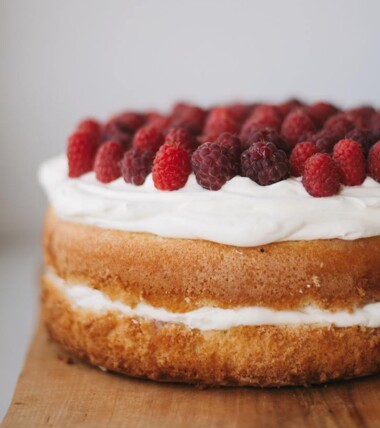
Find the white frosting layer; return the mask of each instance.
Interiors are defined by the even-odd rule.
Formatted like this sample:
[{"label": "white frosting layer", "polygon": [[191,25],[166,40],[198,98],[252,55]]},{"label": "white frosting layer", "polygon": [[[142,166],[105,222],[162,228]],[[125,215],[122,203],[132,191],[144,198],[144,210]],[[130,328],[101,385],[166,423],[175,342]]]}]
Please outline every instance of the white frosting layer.
[{"label": "white frosting layer", "polygon": [[380,327],[380,303],[368,304],[350,313],[345,311],[332,312],[309,306],[297,311],[274,310],[263,307],[245,307],[234,309],[226,309],[211,307],[205,307],[183,313],[173,313],[161,308],[154,307],[144,302],[139,303],[134,309],[119,301],[112,301],[104,293],[84,285],[70,285],[49,270],[45,277],[52,283],[69,299],[74,307],[101,313],[109,311],[117,311],[121,316],[136,317],[141,317],[145,319],[166,322],[182,323],[190,328],[204,330],[224,330],[239,326],[280,325],[309,325],[313,324],[324,325],[334,325],[338,327],[346,327],[358,325],[369,327]]},{"label": "white frosting layer", "polygon": [[177,191],[167,192],[155,189],[151,176],[147,177],[145,184],[140,186],[125,183],[121,178],[109,184],[103,184],[97,181],[93,172],[76,179],[68,178],[66,156],[60,156],[44,163],[39,170],[39,178],[57,214],[64,219],[109,228],[128,231],[149,232],[165,237],[203,239],[219,243],[238,246],[253,246],[282,241],[338,238],[348,240],[380,235],[380,184],[369,178],[360,186],[342,188],[338,196],[323,198],[313,198],[305,190],[299,178],[291,178],[269,186],[260,186],[248,178],[238,176],[227,182],[220,191],[207,191],[197,184],[194,175],[190,176],[185,187]]}]

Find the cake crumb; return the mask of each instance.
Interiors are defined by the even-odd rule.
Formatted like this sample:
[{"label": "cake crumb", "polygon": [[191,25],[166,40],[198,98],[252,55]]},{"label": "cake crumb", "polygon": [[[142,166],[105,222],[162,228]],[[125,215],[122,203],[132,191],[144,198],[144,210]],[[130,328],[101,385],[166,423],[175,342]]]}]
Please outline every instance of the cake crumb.
[{"label": "cake crumb", "polygon": [[72,357],[66,355],[60,354],[57,355],[58,360],[63,362],[67,364],[67,365],[71,365],[74,364],[74,361]]}]

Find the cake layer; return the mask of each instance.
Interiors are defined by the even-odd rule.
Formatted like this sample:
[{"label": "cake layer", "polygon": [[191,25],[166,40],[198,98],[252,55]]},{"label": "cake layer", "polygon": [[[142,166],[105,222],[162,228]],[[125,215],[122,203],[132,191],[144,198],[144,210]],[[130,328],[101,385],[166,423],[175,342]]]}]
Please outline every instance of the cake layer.
[{"label": "cake layer", "polygon": [[324,382],[335,379],[356,377],[378,372],[380,368],[380,328],[356,327],[345,328],[313,326],[242,326],[224,330],[207,330],[191,329],[182,324],[148,320],[134,316],[120,316],[119,311],[96,312],[73,305],[62,290],[45,278],[42,289],[43,316],[51,337],[74,355],[95,365],[133,376],[165,381],[174,381],[224,385],[253,385],[266,386],[299,385]]},{"label": "cake layer", "polygon": [[343,187],[339,195],[326,198],[316,198],[308,195],[299,178],[292,178],[267,186],[261,186],[246,177],[237,176],[230,180],[218,191],[207,191],[198,184],[191,174],[185,187],[177,191],[159,191],[154,186],[150,175],[143,186],[128,184],[121,178],[109,184],[99,183],[92,172],[75,179],[68,178],[67,159],[63,156],[51,160],[42,165],[39,175],[51,203],[60,217],[77,222],[132,232],[147,232],[166,237],[198,239],[242,247],[251,247],[273,242],[300,240],[333,239],[354,240],[361,238],[380,235],[380,185],[368,176],[362,185],[353,187]]},{"label": "cake layer", "polygon": [[52,267],[59,276],[70,283],[87,284],[106,293],[112,300],[119,300],[134,308],[142,299],[149,304],[173,312],[183,312],[205,307],[233,308],[245,306],[259,306],[279,310],[294,310],[310,305],[331,311],[352,309],[380,301],[380,237],[360,239],[354,241],[332,240],[298,241],[271,244],[259,247],[245,248],[216,244],[208,241],[164,238],[150,234],[125,232],[76,223],[59,219],[51,209],[46,218],[44,242],[46,264]]}]

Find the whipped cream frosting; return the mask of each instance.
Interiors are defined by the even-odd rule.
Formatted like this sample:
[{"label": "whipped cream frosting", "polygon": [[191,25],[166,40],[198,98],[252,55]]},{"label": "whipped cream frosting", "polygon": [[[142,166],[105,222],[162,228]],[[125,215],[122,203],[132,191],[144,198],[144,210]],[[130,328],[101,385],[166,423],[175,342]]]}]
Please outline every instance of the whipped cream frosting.
[{"label": "whipped cream frosting", "polygon": [[46,192],[55,211],[62,219],[125,231],[148,232],[165,237],[209,240],[218,243],[246,247],[282,241],[338,238],[348,240],[380,235],[380,184],[368,177],[361,186],[343,187],[338,195],[324,198],[314,198],[306,192],[299,178],[292,178],[267,186],[261,186],[246,177],[237,176],[230,180],[218,191],[204,190],[191,174],[184,188],[176,191],[158,191],[154,186],[150,174],[142,187],[128,184],[121,178],[106,185],[97,181],[93,171],[75,179],[68,178],[67,158],[63,155],[47,161],[39,168],[39,179]]},{"label": "whipped cream frosting", "polygon": [[273,310],[269,308],[254,306],[231,309],[225,309],[214,307],[206,307],[182,313],[174,313],[161,308],[154,307],[143,301],[133,308],[119,301],[113,301],[105,294],[86,285],[77,285],[69,284],[50,270],[45,273],[47,280],[61,291],[74,307],[99,313],[111,311],[116,312],[121,316],[134,317],[141,317],[145,319],[166,322],[181,323],[192,329],[207,330],[224,330],[239,326],[282,325],[310,325],[314,324],[323,325],[334,325],[338,327],[346,327],[359,325],[373,328],[380,327],[380,303],[374,303],[368,304],[351,312],[341,311],[333,312],[309,306],[297,311],[283,310]]}]

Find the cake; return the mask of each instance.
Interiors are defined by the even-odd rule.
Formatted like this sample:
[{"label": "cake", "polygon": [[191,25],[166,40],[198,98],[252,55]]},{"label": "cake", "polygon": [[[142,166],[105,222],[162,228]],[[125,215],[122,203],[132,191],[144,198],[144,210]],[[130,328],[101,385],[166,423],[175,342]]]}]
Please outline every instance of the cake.
[{"label": "cake", "polygon": [[185,103],[176,104],[169,114],[125,112],[112,117],[104,125],[93,119],[82,120],[69,138],[66,154],[44,162],[38,173],[49,200],[43,235],[45,265],[41,280],[43,318],[50,337],[73,356],[98,367],[132,376],[162,381],[215,385],[262,386],[307,385],[374,374],[380,371],[380,123],[380,113],[367,106],[344,110],[325,102],[307,104],[292,100],[279,104],[231,104],[205,109]]}]

